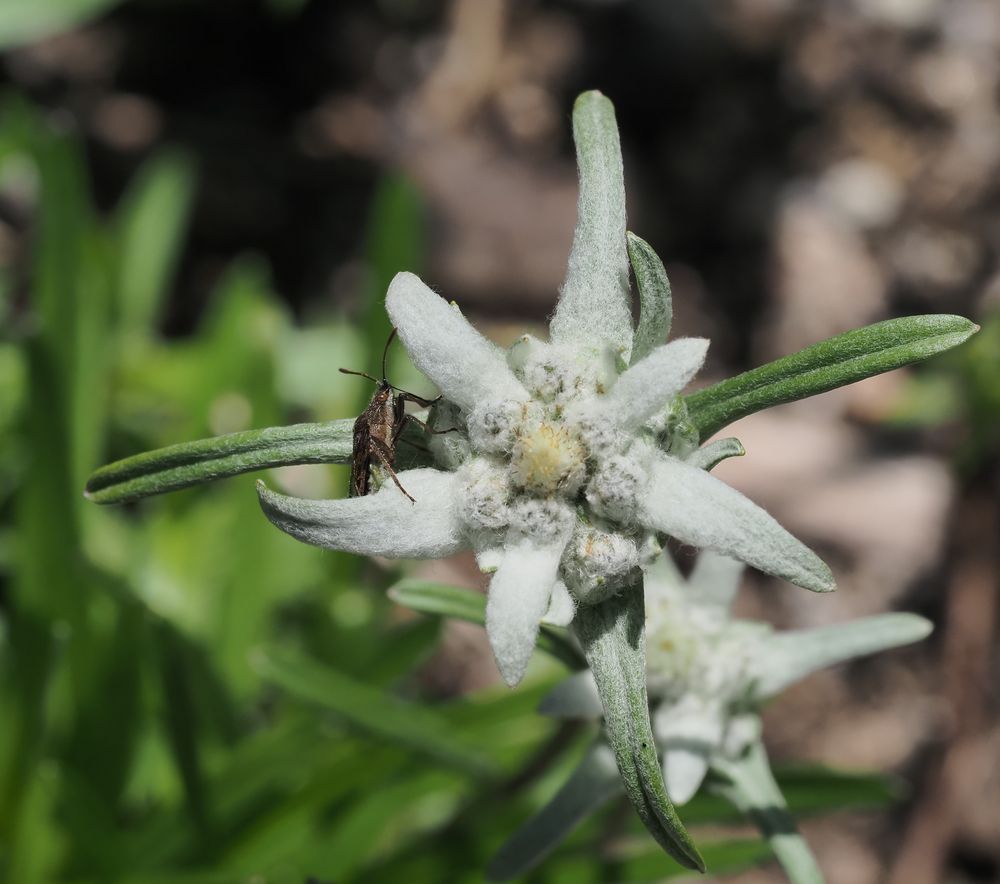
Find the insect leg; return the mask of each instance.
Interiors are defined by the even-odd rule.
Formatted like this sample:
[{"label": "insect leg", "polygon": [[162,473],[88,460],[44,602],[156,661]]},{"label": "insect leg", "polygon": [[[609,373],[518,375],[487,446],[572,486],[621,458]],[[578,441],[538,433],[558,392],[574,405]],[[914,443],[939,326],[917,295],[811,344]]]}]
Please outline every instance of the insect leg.
[{"label": "insect leg", "polygon": [[388,472],[399,489],[412,503],[416,503],[415,499],[409,494],[401,484],[392,464],[392,460],[388,447],[381,440],[373,439],[370,440],[370,451],[377,457],[381,464]]},{"label": "insect leg", "polygon": [[397,389],[397,398],[406,401],[412,402],[422,407],[430,407],[440,400],[441,396],[428,400],[410,392]]},{"label": "insect leg", "polygon": [[435,435],[445,434],[451,432],[460,432],[459,428],[454,427],[443,430],[434,429],[425,422],[408,413],[405,417],[405,420],[416,424],[430,434]]}]

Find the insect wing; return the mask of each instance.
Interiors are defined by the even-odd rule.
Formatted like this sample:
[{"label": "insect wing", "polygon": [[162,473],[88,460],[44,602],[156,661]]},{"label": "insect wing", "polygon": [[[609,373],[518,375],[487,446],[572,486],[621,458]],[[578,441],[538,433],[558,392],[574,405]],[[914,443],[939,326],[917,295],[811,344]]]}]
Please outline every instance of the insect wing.
[{"label": "insect wing", "polygon": [[350,497],[356,497],[365,496],[369,491],[370,473],[371,442],[367,414],[362,414],[354,423],[352,465],[350,483]]}]

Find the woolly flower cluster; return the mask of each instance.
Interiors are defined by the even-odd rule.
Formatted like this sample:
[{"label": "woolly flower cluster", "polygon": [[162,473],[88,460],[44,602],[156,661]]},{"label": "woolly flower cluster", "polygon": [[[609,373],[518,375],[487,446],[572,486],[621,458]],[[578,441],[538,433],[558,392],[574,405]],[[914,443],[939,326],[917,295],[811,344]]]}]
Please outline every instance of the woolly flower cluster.
[{"label": "woolly flower cluster", "polygon": [[634,583],[640,568],[658,556],[664,536],[721,552],[812,590],[833,589],[829,568],[766,513],[703,469],[721,457],[686,434],[680,393],[704,361],[708,341],[692,338],[663,343],[669,329],[669,288],[660,302],[643,294],[639,328],[632,325],[628,245],[642,240],[627,239],[620,149],[610,101],[597,93],[586,93],[577,102],[573,120],[581,182],[578,221],[567,274],[551,324],[549,343],[525,336],[504,352],[477,332],[457,310],[409,272],[396,275],[388,290],[385,309],[416,366],[438,387],[441,397],[429,415],[431,466],[398,473],[414,504],[388,481],[374,494],[347,500],[313,501],[287,497],[260,487],[262,506],[273,523],[303,541],[362,554],[395,557],[442,557],[471,547],[490,578],[486,628],[501,674],[510,685],[520,681],[533,650],[540,622],[568,625],[577,605],[594,604]]},{"label": "woolly flower cluster", "polygon": [[[729,609],[744,570],[741,562],[706,551],[700,555],[689,578],[682,577],[666,553],[645,571],[647,683],[655,741],[662,755],[664,778],[671,801],[682,806],[696,793],[710,767],[723,771],[761,738],[759,707],[790,685],[820,669],[848,659],[915,642],[929,634],[932,624],[915,614],[895,613],[810,630],[775,632],[769,624],[730,618]],[[541,711],[562,718],[601,718],[602,708],[591,672],[583,671],[561,683],[543,701]]]}]

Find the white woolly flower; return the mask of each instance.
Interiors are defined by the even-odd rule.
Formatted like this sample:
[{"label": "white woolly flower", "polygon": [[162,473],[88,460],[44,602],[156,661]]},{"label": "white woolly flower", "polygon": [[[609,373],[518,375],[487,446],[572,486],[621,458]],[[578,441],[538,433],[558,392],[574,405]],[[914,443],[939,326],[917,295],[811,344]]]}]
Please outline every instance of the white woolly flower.
[{"label": "white woolly flower", "polygon": [[[809,630],[778,632],[765,623],[730,619],[729,608],[744,567],[737,561],[709,552],[703,552],[688,580],[682,577],[666,554],[645,571],[647,682],[654,736],[663,761],[665,783],[672,802],[682,806],[696,793],[710,767],[720,768],[741,757],[760,736],[759,709],[765,702],[791,684],[817,670],[845,660],[921,640],[932,630],[930,622],[914,614],[896,613]],[[591,673],[585,670],[562,683],[542,702],[542,711],[560,718],[599,718],[601,707]]]},{"label": "white woolly flower", "polygon": [[550,343],[524,336],[506,353],[476,331],[459,310],[410,273],[398,273],[387,290],[386,310],[414,364],[436,385],[442,398],[431,411],[431,426],[452,431],[431,438],[432,468],[401,471],[398,478],[415,503],[389,481],[370,496],[346,500],[303,501],[260,488],[263,510],[280,528],[307,542],[360,554],[393,557],[438,557],[471,547],[491,577],[487,610],[487,630],[501,674],[510,685],[520,681],[532,652],[541,619],[567,623],[576,604],[591,604],[629,584],[640,563],[664,536],[734,556],[764,571],[818,592],[833,589],[832,575],[824,563],[757,506],[704,470],[712,458],[690,455],[664,416],[704,361],[708,341],[692,338],[665,343],[670,311],[661,305],[658,326],[644,313],[638,330],[633,329],[620,149],[611,104],[597,92],[580,97],[573,115],[581,182],[578,220],[566,278],[552,319]]}]

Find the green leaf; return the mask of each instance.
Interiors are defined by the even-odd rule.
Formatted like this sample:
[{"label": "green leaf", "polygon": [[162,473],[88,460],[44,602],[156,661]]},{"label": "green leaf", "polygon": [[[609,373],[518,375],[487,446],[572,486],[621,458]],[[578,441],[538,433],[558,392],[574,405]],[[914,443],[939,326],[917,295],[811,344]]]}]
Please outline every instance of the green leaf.
[{"label": "green leaf", "polygon": [[[750,838],[703,842],[702,853],[707,867],[713,876],[735,873],[767,861],[773,856],[770,849],[762,840]],[[658,882],[679,877],[691,880],[689,874],[677,868],[666,868],[662,853],[645,852],[622,861],[617,867],[616,880],[627,881],[633,884],[640,882]]]},{"label": "green leaf", "polygon": [[823,884],[823,876],[807,843],[798,831],[794,818],[788,811],[784,797],[774,778],[762,743],[758,740],[753,743],[743,756],[737,759],[726,759],[716,755],[712,761],[713,778],[709,785],[751,818],[771,847],[792,884]]},{"label": "green leaf", "polygon": [[298,698],[330,710],[353,725],[392,744],[402,746],[477,777],[490,777],[494,771],[491,761],[457,740],[447,722],[425,707],[407,702],[380,690],[356,681],[337,671],[288,649],[273,646],[255,653],[253,665],[260,675]]},{"label": "green leaf", "polygon": [[118,504],[244,473],[284,465],[315,463],[348,463],[351,457],[353,420],[348,419],[319,423],[308,423],[246,431],[174,445],[121,460],[96,470],[86,483],[85,496],[98,504]]},{"label": "green leaf", "polygon": [[851,808],[884,806],[899,799],[902,791],[901,784],[880,773],[845,771],[836,770],[817,765],[780,766],[774,772],[788,805],[796,815],[814,814]]},{"label": "green leaf", "polygon": [[122,0],[4,0],[0,5],[0,50],[39,40],[78,25],[117,5]]},{"label": "green leaf", "polygon": [[581,606],[572,625],[595,678],[603,706],[607,737],[615,756],[627,795],[643,823],[665,851],[686,868],[705,871],[704,863],[667,795],[650,725],[645,676],[644,594],[639,584],[626,588],[618,595],[598,605]]},{"label": "green leaf", "polygon": [[[389,597],[398,604],[426,614],[463,620],[485,626],[486,597],[481,593],[468,589],[416,579],[404,579],[388,590]],[[540,630],[537,642],[539,648],[572,669],[577,670],[586,668],[586,664],[580,654],[562,633],[553,628],[543,624]]]},{"label": "green leaf", "polygon": [[961,344],[980,328],[964,317],[941,314],[909,317],[885,321],[839,335],[685,397],[690,420],[703,440],[740,418],[772,406],[802,399],[925,359]]},{"label": "green leaf", "polygon": [[194,196],[195,176],[192,160],[182,151],[166,150],[156,155],[142,166],[120,204],[115,222],[119,245],[116,287],[120,321],[124,331],[148,334],[156,322],[160,307],[170,287],[183,242]]},{"label": "green leaf", "polygon": [[602,739],[592,746],[568,780],[542,809],[518,828],[503,845],[487,866],[486,875],[492,881],[506,881],[527,873],[539,863],[567,837],[580,822],[598,810],[613,797],[623,791],[613,755]]},{"label": "green leaf", "polygon": [[626,235],[629,259],[635,276],[640,302],[640,313],[639,322],[634,334],[630,361],[633,365],[658,347],[664,344],[669,336],[672,323],[672,301],[671,286],[662,262],[650,245],[629,231]]}]

